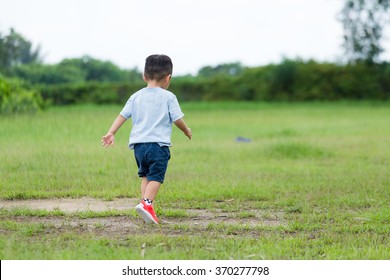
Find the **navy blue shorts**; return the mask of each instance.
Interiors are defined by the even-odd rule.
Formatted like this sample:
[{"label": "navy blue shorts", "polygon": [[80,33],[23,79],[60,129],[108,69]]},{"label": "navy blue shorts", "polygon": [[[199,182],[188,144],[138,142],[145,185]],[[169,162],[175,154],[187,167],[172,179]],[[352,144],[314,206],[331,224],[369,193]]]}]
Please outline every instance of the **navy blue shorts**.
[{"label": "navy blue shorts", "polygon": [[160,145],[156,143],[140,143],[134,145],[134,153],[136,161],[138,168],[138,173],[139,177],[147,177],[147,180],[152,181],[157,181],[163,183],[168,164],[170,157],[170,152],[169,147],[166,146],[160,147]]}]

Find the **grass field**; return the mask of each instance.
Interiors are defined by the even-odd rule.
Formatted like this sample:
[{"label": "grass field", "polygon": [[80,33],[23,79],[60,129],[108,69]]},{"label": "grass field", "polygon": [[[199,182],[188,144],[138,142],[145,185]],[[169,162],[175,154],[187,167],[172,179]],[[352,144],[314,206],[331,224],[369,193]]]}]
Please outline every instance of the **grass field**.
[{"label": "grass field", "polygon": [[[98,212],[90,211],[68,213],[57,209],[49,211],[21,207],[0,209],[0,259],[303,259],[390,259],[390,103],[325,103],[291,104],[237,103],[184,103],[182,108],[186,115],[185,119],[193,131],[193,140],[188,141],[178,129],[174,129],[172,155],[165,182],[156,200],[156,210],[162,224],[155,226],[145,226],[133,209]],[[140,182],[132,152],[127,149],[130,121],[118,132],[115,147],[106,149],[101,148],[100,137],[105,133],[120,110],[121,106],[92,106],[57,107],[33,116],[0,117],[0,199],[13,200],[89,197],[108,201],[120,198],[138,198]],[[237,142],[236,137],[249,138],[251,142]]]}]

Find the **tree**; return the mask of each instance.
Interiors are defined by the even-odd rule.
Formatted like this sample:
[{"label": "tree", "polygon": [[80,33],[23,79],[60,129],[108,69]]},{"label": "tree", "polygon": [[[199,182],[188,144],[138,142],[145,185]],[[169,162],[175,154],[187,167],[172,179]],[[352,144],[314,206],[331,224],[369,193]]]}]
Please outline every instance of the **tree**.
[{"label": "tree", "polygon": [[39,63],[41,62],[40,51],[40,46],[34,49],[33,50],[32,44],[20,34],[16,32],[12,27],[8,35],[4,36],[0,33],[0,69],[8,69],[19,65],[26,64]]},{"label": "tree", "polygon": [[233,63],[221,64],[214,67],[210,66],[206,66],[202,68],[198,71],[198,76],[201,77],[207,77],[207,78],[219,75],[232,76],[236,76],[242,73],[243,72],[243,68],[241,64],[242,63],[237,62]]},{"label": "tree", "polygon": [[390,20],[390,16],[389,12],[390,8],[390,0],[346,0],[340,15],[340,19],[344,28],[344,48],[349,61],[354,62],[365,62],[368,64],[373,64],[379,62],[379,57],[383,50],[381,46],[381,41],[383,33],[383,27]]},{"label": "tree", "polygon": [[[128,80],[130,76],[128,72],[119,68],[118,66],[109,61],[103,61],[95,59],[89,56],[84,56],[81,58],[64,59],[59,65],[60,67],[73,66],[81,70],[85,73],[85,80],[88,81],[112,82]],[[140,75],[137,76],[140,77]]]}]

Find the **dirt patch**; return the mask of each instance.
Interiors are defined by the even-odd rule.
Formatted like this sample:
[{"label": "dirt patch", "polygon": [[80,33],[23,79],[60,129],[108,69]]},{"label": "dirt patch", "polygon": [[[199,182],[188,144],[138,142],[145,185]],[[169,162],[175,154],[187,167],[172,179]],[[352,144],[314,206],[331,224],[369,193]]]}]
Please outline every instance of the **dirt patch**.
[{"label": "dirt patch", "polygon": [[66,212],[76,212],[87,211],[100,212],[110,210],[122,210],[133,209],[139,201],[139,199],[130,198],[126,198],[116,199],[111,201],[107,201],[90,198],[82,198],[76,199],[62,198],[60,199],[47,199],[25,200],[0,200],[0,209],[24,208],[33,209],[53,211],[54,210],[60,210]]},{"label": "dirt patch", "polygon": [[205,209],[187,209],[186,212],[189,213],[192,218],[192,223],[196,225],[208,225],[211,223],[220,223],[222,222],[226,225],[233,225],[237,224],[251,226],[259,226],[263,225],[274,226],[278,226],[283,224],[283,220],[284,212],[272,212],[257,210],[245,210],[245,214],[238,212],[227,212],[220,209],[207,210]]},{"label": "dirt patch", "polygon": [[[70,215],[58,216],[28,216],[0,217],[0,220],[12,220],[19,223],[37,223],[45,225],[45,233],[52,234],[67,232],[88,233],[99,236],[107,236],[111,237],[118,236],[118,238],[131,234],[143,234],[145,231],[145,224],[139,216],[124,215],[94,218],[84,218],[72,214],[85,211],[99,212],[109,210],[128,210],[133,209],[138,202],[138,199],[129,198],[117,199],[110,201],[106,201],[90,198],[82,198],[78,199],[46,199],[32,200],[12,201],[0,200],[0,209],[24,208],[31,209],[60,210]],[[160,225],[156,227],[156,232],[167,235],[181,235],[185,233],[192,234],[204,234],[204,232],[220,234],[232,234],[257,235],[261,227],[276,227],[284,224],[284,213],[253,209],[247,209],[244,213],[236,212],[229,212],[219,209],[187,209],[186,214],[181,217],[173,217],[163,214],[159,216],[160,220]],[[165,209],[169,214],[169,209]],[[228,227],[233,226],[233,229]]]},{"label": "dirt patch", "polygon": [[128,234],[135,234],[142,233],[142,229],[144,229],[145,225],[143,221],[134,219],[133,217],[123,216],[119,216],[100,218],[90,218],[68,217],[64,216],[60,217],[53,216],[41,217],[32,217],[19,216],[11,218],[12,220],[19,223],[36,224],[43,224],[45,227],[45,233],[53,234],[67,232],[74,232],[84,234],[90,233],[97,236],[105,236],[109,237],[120,236],[125,236]]}]

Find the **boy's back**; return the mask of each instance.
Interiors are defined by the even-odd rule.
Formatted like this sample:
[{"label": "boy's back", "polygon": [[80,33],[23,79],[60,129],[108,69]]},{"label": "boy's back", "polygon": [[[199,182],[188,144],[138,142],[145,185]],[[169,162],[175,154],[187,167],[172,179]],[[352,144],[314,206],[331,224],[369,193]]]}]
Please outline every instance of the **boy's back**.
[{"label": "boy's back", "polygon": [[150,88],[146,87],[133,94],[129,99],[120,114],[126,119],[131,118],[133,126],[131,132],[129,146],[131,149],[137,143],[148,143],[153,142],[157,143],[161,146],[171,146],[172,123],[182,118],[184,115],[181,110],[179,104],[175,95],[169,91],[158,87],[154,88]]}]

